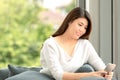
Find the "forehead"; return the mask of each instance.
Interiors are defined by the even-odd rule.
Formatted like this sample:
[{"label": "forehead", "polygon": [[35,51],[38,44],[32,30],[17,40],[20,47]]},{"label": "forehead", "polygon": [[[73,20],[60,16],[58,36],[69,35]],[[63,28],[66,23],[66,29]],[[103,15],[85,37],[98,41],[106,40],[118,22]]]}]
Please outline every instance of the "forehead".
[{"label": "forehead", "polygon": [[78,18],[73,21],[73,22],[78,23],[85,24],[83,25],[88,25],[88,20],[85,18]]},{"label": "forehead", "polygon": [[79,18],[75,19],[75,21],[84,22],[88,22],[86,18]]}]

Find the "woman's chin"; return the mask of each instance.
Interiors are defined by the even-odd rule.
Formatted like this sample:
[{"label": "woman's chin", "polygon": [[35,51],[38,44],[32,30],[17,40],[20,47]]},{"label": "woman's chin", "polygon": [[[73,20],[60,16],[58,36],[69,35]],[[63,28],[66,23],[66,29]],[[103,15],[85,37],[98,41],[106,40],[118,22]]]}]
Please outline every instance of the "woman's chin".
[{"label": "woman's chin", "polygon": [[80,38],[78,37],[73,38],[77,40]]}]

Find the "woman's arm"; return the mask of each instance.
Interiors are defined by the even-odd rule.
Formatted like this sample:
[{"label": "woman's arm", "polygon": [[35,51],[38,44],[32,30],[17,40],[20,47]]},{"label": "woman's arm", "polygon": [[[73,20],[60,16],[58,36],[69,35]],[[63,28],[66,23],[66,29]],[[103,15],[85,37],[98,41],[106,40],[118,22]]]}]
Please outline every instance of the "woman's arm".
[{"label": "woman's arm", "polygon": [[93,66],[95,70],[99,71],[100,70],[104,70],[106,66],[102,59],[101,57],[100,59],[100,57],[97,53],[92,44],[88,41],[87,46],[87,50],[89,54],[88,61],[88,63],[92,65]]}]

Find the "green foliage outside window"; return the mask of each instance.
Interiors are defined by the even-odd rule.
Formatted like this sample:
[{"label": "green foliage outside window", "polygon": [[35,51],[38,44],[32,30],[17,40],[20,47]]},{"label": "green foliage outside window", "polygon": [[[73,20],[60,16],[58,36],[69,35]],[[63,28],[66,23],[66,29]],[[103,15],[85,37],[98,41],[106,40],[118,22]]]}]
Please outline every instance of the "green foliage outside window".
[{"label": "green foliage outside window", "polygon": [[[36,0],[18,0],[20,1],[14,0],[0,0],[0,68],[5,67],[9,64],[23,65],[26,66],[40,66],[40,59],[39,61],[40,53],[40,49],[44,40],[50,36],[53,32],[53,28],[52,25],[48,24],[43,24],[38,17],[39,13],[43,10],[44,10],[42,7],[38,6],[36,2],[34,2]],[[32,1],[34,1],[33,2],[29,2]]]}]

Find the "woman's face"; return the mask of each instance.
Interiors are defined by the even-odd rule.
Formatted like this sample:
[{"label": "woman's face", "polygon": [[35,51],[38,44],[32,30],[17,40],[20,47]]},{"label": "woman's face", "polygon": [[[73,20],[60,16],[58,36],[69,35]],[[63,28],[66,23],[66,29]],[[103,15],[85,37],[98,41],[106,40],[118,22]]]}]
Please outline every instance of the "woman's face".
[{"label": "woman's face", "polygon": [[74,20],[75,21],[70,22],[67,30],[69,35],[70,37],[71,35],[71,38],[75,39],[79,39],[79,37],[80,37],[84,34],[85,34],[87,29],[88,23],[87,19],[85,18],[78,18]]}]

